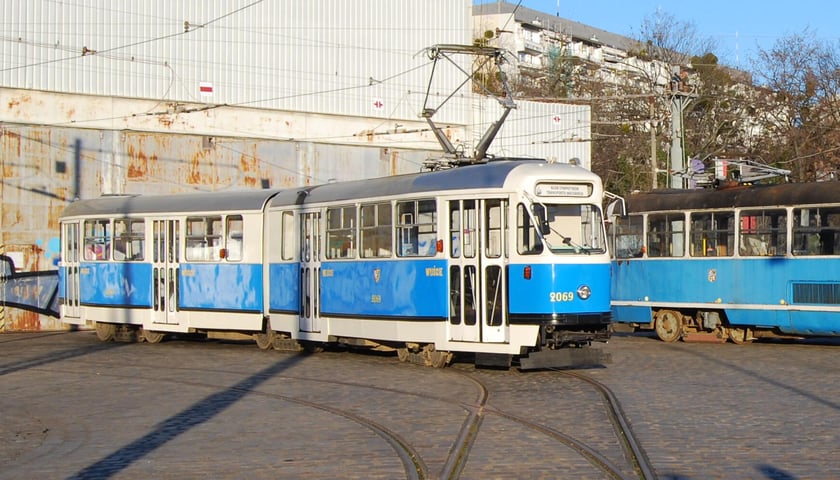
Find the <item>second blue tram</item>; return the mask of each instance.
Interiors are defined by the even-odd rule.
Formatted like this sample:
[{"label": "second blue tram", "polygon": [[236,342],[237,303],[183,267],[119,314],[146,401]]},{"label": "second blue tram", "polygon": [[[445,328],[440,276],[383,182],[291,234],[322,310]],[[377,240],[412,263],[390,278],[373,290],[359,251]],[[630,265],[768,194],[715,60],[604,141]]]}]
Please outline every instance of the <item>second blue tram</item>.
[{"label": "second blue tram", "polygon": [[94,326],[102,340],[131,334],[155,343],[172,332],[200,332],[219,336],[233,333],[253,335],[261,348],[337,343],[396,350],[400,357],[436,366],[446,365],[457,351],[476,354],[476,362],[507,365],[517,356],[525,368],[575,363],[568,350],[580,351],[586,362],[598,357],[589,349],[562,349],[609,339],[610,266],[601,207],[604,193],[598,176],[580,167],[536,161],[507,160],[440,171],[290,189],[155,196],[116,196],[74,202],[62,214],[61,313],[65,323]]},{"label": "second blue tram", "polygon": [[634,194],[627,198],[628,217],[617,218],[610,231],[614,249],[612,300],[614,322],[653,329],[663,341],[709,337],[741,344],[762,337],[834,336],[840,334],[840,198],[836,182],[741,186],[711,190],[676,190]]}]

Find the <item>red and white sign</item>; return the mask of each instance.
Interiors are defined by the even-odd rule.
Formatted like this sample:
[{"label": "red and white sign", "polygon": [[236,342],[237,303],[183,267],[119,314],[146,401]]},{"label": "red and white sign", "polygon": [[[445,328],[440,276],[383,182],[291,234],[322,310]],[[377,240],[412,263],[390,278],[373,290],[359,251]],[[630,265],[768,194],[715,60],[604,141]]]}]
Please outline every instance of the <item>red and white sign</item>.
[{"label": "red and white sign", "polygon": [[209,82],[200,82],[199,85],[199,92],[201,96],[206,97],[212,96],[214,91],[213,84]]},{"label": "red and white sign", "polygon": [[374,110],[383,110],[384,108],[384,103],[381,99],[377,98],[378,99],[374,99],[373,103],[372,103]]}]

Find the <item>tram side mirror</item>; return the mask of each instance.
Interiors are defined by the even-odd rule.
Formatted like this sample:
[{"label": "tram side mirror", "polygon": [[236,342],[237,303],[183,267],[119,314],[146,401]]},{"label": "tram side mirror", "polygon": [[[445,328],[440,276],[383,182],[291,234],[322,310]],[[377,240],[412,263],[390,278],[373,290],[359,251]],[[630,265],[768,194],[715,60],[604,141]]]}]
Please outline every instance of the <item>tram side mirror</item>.
[{"label": "tram side mirror", "polygon": [[542,235],[549,235],[551,232],[551,228],[549,223],[546,217],[546,210],[543,205],[539,204],[540,205],[534,205],[533,209],[533,213]]},{"label": "tram side mirror", "polygon": [[615,216],[626,217],[627,215],[626,209],[626,205],[623,198],[618,197],[608,204],[606,212],[607,214],[607,219],[610,219]]},{"label": "tram side mirror", "polygon": [[541,232],[544,235],[548,235],[552,233],[551,228],[547,220],[541,220],[540,224]]}]

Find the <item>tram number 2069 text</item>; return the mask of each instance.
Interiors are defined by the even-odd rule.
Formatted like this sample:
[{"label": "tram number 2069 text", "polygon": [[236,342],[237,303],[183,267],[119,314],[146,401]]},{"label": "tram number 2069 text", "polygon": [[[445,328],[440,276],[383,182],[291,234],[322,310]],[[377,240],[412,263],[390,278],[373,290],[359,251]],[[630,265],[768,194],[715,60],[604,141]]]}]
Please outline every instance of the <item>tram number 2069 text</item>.
[{"label": "tram number 2069 text", "polygon": [[550,292],[550,302],[568,302],[574,300],[574,292],[570,291],[564,292]]}]

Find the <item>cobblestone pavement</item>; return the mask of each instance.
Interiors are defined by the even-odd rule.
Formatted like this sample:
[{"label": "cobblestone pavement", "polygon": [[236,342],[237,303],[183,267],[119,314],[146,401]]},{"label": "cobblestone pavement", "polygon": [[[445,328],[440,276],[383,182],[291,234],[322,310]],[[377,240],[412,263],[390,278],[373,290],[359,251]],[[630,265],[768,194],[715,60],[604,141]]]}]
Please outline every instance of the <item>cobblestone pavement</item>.
[{"label": "cobblestone pavement", "polygon": [[[101,343],[89,332],[0,335],[0,479],[39,478],[305,478],[412,478],[412,461],[419,461],[430,478],[446,471],[452,447],[471,411],[484,411],[480,429],[459,478],[604,478],[604,474],[570,449],[506,417],[490,414],[494,409],[518,415],[575,437],[620,466],[624,461],[598,393],[579,380],[557,372],[477,371],[465,362],[440,370],[399,363],[394,357],[342,352],[303,355],[260,351],[252,344],[175,340],[156,345]],[[781,479],[840,478],[840,361],[840,342],[757,343],[752,345],[666,344],[648,336],[622,335],[603,347],[612,353],[612,365],[583,372],[612,389],[660,478],[681,479],[732,478]],[[488,391],[487,405],[479,409],[483,387]],[[622,471],[629,478],[634,472],[624,464]]]}]

